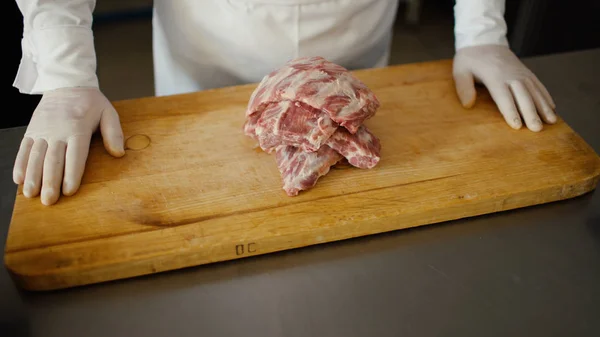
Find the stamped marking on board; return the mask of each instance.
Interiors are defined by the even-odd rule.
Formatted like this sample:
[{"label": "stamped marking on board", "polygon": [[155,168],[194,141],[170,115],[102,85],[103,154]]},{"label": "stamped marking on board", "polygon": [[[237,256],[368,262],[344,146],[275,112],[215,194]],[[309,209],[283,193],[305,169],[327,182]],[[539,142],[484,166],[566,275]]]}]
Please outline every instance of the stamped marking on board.
[{"label": "stamped marking on board", "polygon": [[254,253],[257,249],[256,247],[256,243],[250,243],[246,244],[239,244],[235,246],[235,252],[237,256],[240,256]]},{"label": "stamped marking on board", "polygon": [[146,135],[141,134],[137,134],[130,137],[126,140],[125,145],[126,149],[131,150],[137,151],[138,150],[142,150],[146,148],[150,145],[151,141],[149,137]]}]

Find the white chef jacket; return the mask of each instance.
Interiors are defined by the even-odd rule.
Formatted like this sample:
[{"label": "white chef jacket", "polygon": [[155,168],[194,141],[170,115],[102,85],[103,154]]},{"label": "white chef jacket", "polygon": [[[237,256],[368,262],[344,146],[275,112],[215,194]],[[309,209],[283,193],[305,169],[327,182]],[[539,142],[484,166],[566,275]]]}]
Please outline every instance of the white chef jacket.
[{"label": "white chef jacket", "polygon": [[[379,67],[387,65],[398,0],[155,0],[153,15],[153,47],[155,90],[157,96],[190,92],[231,85],[260,81],[264,75],[280,66],[289,59],[302,56],[322,56],[349,69]],[[92,15],[96,0],[16,0],[24,18],[24,29],[22,41],[22,58],[14,83],[21,93],[39,94],[45,91],[65,87],[98,87],[92,25]],[[457,0],[454,8],[455,22],[455,48],[486,44],[507,45],[504,15],[505,0]]]}]

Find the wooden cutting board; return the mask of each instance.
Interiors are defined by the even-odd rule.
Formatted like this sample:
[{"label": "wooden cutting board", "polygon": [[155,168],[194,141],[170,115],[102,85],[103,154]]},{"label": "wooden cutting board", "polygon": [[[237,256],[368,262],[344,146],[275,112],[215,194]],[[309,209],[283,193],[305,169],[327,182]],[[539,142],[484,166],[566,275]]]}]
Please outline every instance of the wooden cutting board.
[{"label": "wooden cutting board", "polygon": [[21,287],[32,290],[49,290],[101,282],[256,255],[455,219],[502,211],[579,196],[595,188],[600,174],[600,161],[596,153],[562,120],[536,134],[526,129],[512,130],[505,123],[485,89],[480,89],[475,109],[465,110],[459,105],[453,85],[450,60],[361,71],[356,73],[379,97],[382,105],[376,116],[365,124],[382,140],[382,160],[372,171],[349,168],[335,169],[320,180],[315,188],[296,197],[288,197],[283,191],[274,157],[255,150],[252,143],[242,132],[246,104],[255,84],[167,97],[138,99],[113,103],[121,116],[128,149],[125,157],[116,160],[105,152],[99,139],[94,139],[80,191],[74,197],[62,197],[56,205],[47,208],[37,199],[25,199],[19,189],[6,245],[5,264]]}]

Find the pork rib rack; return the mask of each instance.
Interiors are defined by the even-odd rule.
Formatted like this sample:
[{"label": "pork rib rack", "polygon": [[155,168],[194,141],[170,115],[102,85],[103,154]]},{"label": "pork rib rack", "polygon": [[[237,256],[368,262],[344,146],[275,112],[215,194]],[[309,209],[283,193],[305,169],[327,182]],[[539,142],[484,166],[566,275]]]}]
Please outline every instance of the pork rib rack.
[{"label": "pork rib rack", "polygon": [[379,101],[371,90],[346,69],[321,57],[302,57],[290,61],[280,68],[265,76],[252,94],[247,108],[244,129],[245,134],[257,141],[262,150],[268,153],[275,153],[276,160],[282,179],[284,191],[290,196],[295,196],[301,191],[314,187],[318,179],[329,172],[330,168],[345,158],[353,166],[363,169],[370,169],[376,166],[380,159],[381,144],[378,138],[363,125],[364,121],[374,116],[380,105]]}]

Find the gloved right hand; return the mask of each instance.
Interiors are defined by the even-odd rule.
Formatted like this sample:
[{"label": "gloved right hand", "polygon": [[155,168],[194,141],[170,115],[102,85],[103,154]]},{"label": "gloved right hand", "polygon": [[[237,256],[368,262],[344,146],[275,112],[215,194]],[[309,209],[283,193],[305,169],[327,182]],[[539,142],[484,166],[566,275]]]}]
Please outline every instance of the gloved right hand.
[{"label": "gloved right hand", "polygon": [[520,60],[508,47],[500,45],[482,45],[460,48],[455,55],[453,65],[453,73],[458,96],[464,108],[470,108],[474,105],[476,97],[475,81],[484,84],[488,90],[508,125],[515,129],[522,128],[522,119],[531,131],[539,132],[543,127],[542,120],[549,124],[554,124],[558,120],[555,111],[556,107],[552,98],[548,91],[536,76]]},{"label": "gloved right hand", "polygon": [[80,185],[88,155],[91,137],[99,125],[105,148],[109,154],[119,158],[125,154],[123,135],[118,114],[108,99],[97,88],[63,88],[45,92],[32,117],[18,151],[13,171],[13,179],[16,184],[23,184],[23,195],[30,198],[41,194],[41,200],[44,205],[50,205],[56,203],[61,193],[68,196],[75,194]]}]

